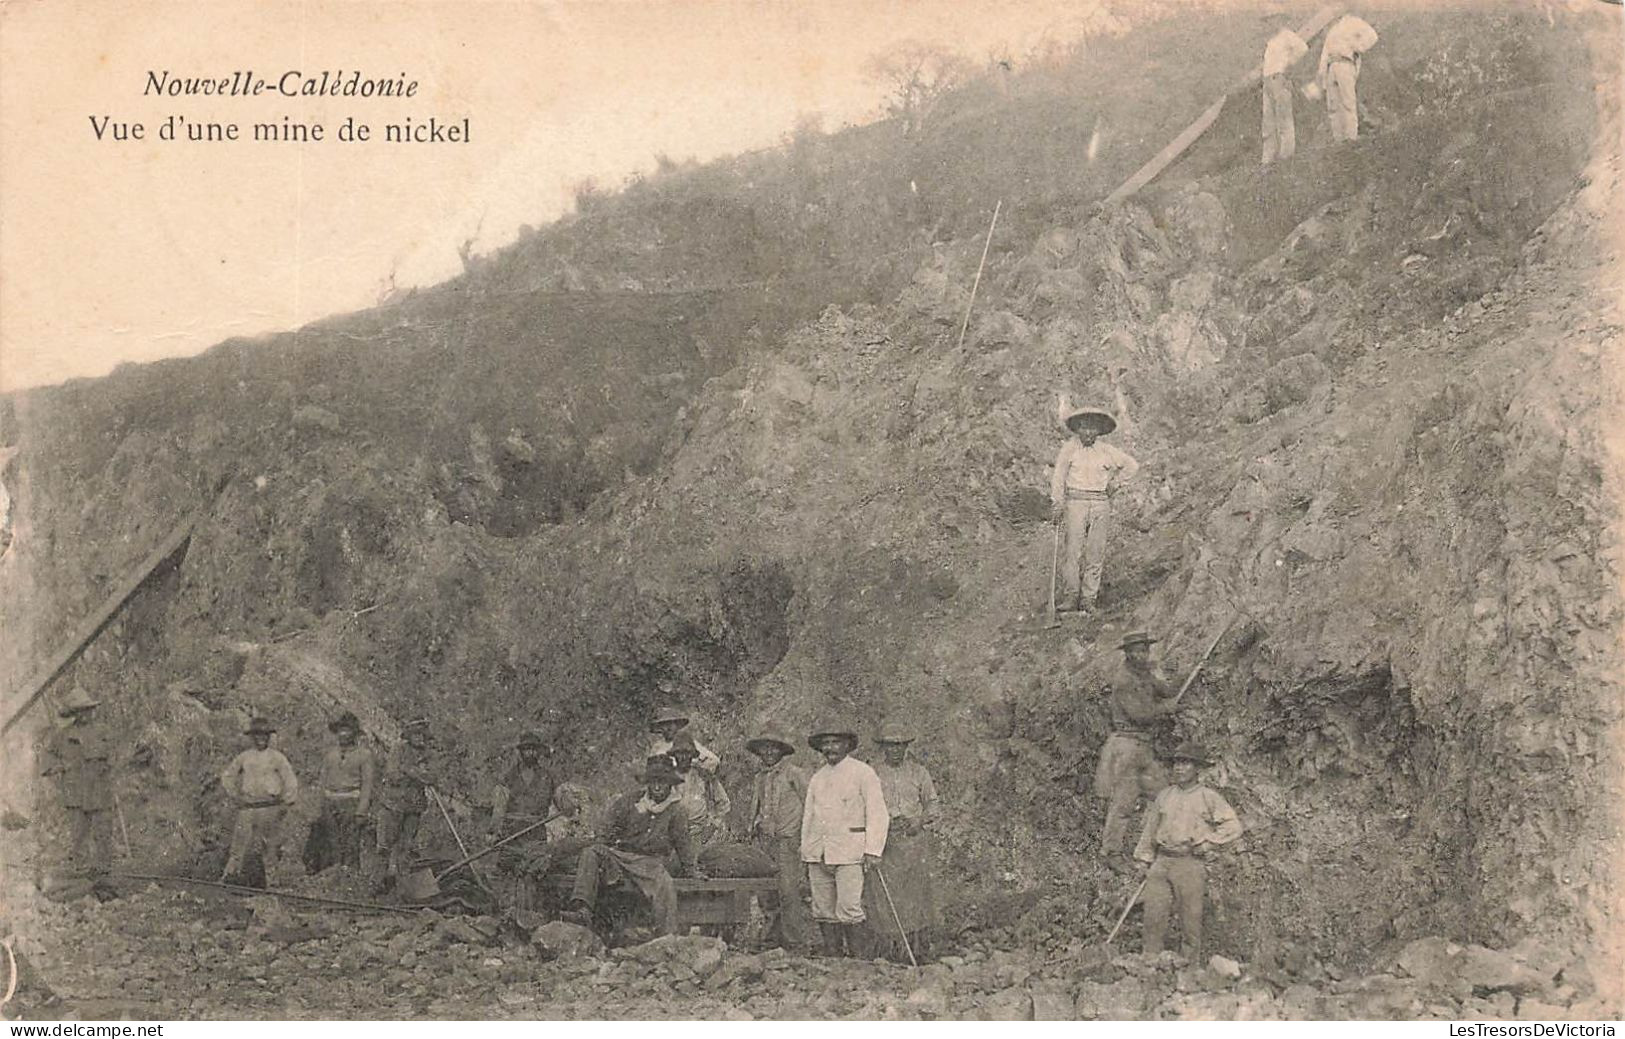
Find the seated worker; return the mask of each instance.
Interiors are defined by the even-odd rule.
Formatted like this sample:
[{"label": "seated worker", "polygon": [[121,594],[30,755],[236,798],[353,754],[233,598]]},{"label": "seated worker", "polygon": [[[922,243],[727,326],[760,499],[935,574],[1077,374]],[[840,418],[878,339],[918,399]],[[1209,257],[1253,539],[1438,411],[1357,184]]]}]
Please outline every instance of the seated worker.
[{"label": "seated worker", "polygon": [[[556,785],[554,775],[543,760],[546,741],[540,733],[532,731],[521,736],[516,746],[517,759],[492,790],[490,836],[493,841],[538,823],[545,823],[554,812]],[[498,854],[497,865],[504,877],[506,892],[514,908],[527,911],[535,908],[539,901],[534,879],[546,872],[552,858],[547,830],[544,824],[504,846]]]},{"label": "seated worker", "polygon": [[[675,737],[686,729],[690,720],[686,714],[673,708],[666,708],[656,712],[649,725],[651,736],[647,752],[648,756],[667,755],[671,753]],[[720,757],[694,740],[697,755],[696,765],[702,773],[715,774],[720,764]]]},{"label": "seated worker", "polygon": [[706,875],[696,864],[686,811],[676,792],[679,778],[668,756],[649,756],[639,778],[644,788],[639,792],[619,795],[611,805],[599,840],[580,853],[569,908],[562,919],[590,927],[599,887],[628,877],[651,902],[656,931],[661,934],[677,934],[677,898],[672,874],[705,879]]}]

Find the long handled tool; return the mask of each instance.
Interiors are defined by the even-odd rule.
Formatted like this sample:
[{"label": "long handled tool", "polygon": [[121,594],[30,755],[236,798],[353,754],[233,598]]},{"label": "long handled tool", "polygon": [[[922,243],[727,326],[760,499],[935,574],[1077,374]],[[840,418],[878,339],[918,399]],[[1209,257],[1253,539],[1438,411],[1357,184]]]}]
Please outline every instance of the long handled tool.
[{"label": "long handled tool", "polygon": [[115,788],[112,792],[112,798],[122,837],[124,857],[129,858],[132,854],[132,848],[126,820],[119,797]]},{"label": "long handled tool", "polygon": [[1229,631],[1235,620],[1234,613],[1220,631],[1212,639],[1174,698],[1173,703],[1177,704],[1188,691],[1205,664],[1216,648],[1218,644]]},{"label": "long handled tool", "polygon": [[[431,786],[425,789],[433,800],[449,829],[466,861],[470,861],[470,853],[447,809],[435,788]],[[430,891],[425,897],[431,897],[438,892],[438,876],[432,875],[418,880],[420,891]],[[482,890],[490,891],[477,871],[471,871],[475,880]]]},{"label": "long handled tool", "polygon": [[883,873],[878,865],[874,868],[876,875],[880,882],[882,891],[897,927],[905,949],[912,967],[918,968],[918,964],[900,919]]},{"label": "long handled tool", "polygon": [[459,869],[490,854],[510,842],[528,834],[554,820],[562,816],[563,812],[555,812],[539,822],[533,823],[495,842],[486,848],[470,855],[434,875],[434,880],[439,881]]},{"label": "long handled tool", "polygon": [[1045,625],[1045,629],[1053,629],[1060,626],[1057,613],[1057,590],[1059,555],[1061,532],[1060,521],[1052,523],[1053,530],[1052,549],[1052,562],[1048,606]]},{"label": "long handled tool", "polygon": [[253,897],[268,896],[283,900],[288,900],[374,912],[401,914],[412,914],[418,912],[417,907],[383,904],[319,896],[268,888],[264,889],[203,879],[134,872],[112,872],[111,876],[120,878],[168,884],[177,884],[215,889]]},{"label": "long handled tool", "polygon": [[1143,878],[1125,905],[1115,925],[1106,939],[1105,944],[1110,945],[1121,929],[1131,909],[1140,898],[1149,880],[1149,875]]},{"label": "long handled tool", "polygon": [[997,202],[985,243],[984,248],[967,305],[966,311],[958,337],[956,348],[962,347],[985,263],[1002,204],[1002,199]]}]

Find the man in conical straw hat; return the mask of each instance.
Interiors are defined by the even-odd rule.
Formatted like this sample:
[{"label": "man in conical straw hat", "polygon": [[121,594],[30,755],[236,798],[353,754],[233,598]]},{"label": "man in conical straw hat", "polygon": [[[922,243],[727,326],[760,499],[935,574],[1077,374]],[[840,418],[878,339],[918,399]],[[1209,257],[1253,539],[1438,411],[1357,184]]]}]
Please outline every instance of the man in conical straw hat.
[{"label": "man in conical straw hat", "polygon": [[1058,611],[1084,611],[1092,607],[1099,590],[1110,530],[1112,496],[1120,485],[1134,476],[1140,466],[1128,453],[1100,440],[1117,429],[1116,419],[1107,411],[1092,406],[1070,410],[1063,421],[1071,435],[1057,455],[1051,482],[1052,521],[1062,525],[1061,585],[1056,604]]}]

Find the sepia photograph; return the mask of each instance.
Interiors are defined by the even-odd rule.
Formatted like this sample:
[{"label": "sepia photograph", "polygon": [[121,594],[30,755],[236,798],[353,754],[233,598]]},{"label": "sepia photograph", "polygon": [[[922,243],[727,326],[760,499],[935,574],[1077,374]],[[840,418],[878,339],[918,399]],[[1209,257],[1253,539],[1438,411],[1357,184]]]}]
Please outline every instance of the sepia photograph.
[{"label": "sepia photograph", "polygon": [[1625,395],[1621,79],[1625,7],[1601,0],[449,0],[0,0],[0,1018],[9,1023],[487,1022],[1136,1022],[1435,1022],[1539,1022],[1608,1037],[1625,1010]]}]

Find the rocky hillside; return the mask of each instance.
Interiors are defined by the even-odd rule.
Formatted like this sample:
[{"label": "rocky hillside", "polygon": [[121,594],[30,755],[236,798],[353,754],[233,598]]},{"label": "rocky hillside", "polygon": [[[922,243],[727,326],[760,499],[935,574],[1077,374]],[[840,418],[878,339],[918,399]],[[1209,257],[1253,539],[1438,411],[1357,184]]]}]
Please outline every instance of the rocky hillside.
[{"label": "rocky hillside", "polygon": [[[1429,934],[1499,946],[1531,941],[1562,966],[1614,937],[1619,712],[1618,475],[1603,421],[1616,412],[1618,121],[1609,13],[1551,13],[1393,15],[1367,79],[1377,127],[1353,146],[1318,141],[1319,114],[1300,111],[1305,151],[1266,172],[1255,167],[1257,90],[1238,92],[1215,130],[1147,193],[1103,212],[1088,206],[1203,107],[1269,33],[1256,19],[1214,18],[1214,70],[1175,77],[1143,141],[1068,194],[960,179],[945,171],[1006,162],[1009,128],[1085,125],[1057,115],[1059,72],[998,98],[967,95],[942,158],[949,221],[895,211],[914,237],[885,256],[841,213],[826,280],[808,289],[802,240],[765,215],[743,227],[732,180],[705,205],[660,205],[634,192],[480,263],[458,283],[299,332],[8,400],[24,449],[6,472],[22,516],[4,580],[33,594],[4,603],[12,675],[34,660],[223,475],[230,477],[178,567],[147,588],[67,679],[108,697],[134,751],[119,779],[139,859],[198,853],[220,836],[206,778],[225,761],[248,712],[271,712],[298,767],[311,769],[331,714],[346,705],[383,736],[413,713],[438,719],[446,788],[475,805],[515,726],[544,725],[565,768],[609,788],[623,782],[652,704],[688,703],[734,784],[747,782],[741,737],[765,721],[797,729],[834,712],[869,730],[885,717],[912,724],[952,811],[942,830],[957,935],[1035,948],[1104,933],[1127,891],[1090,865],[1102,809],[1057,774],[1090,775],[1105,726],[1097,685],[1125,627],[1153,628],[1164,668],[1176,679],[1223,633],[1180,727],[1218,750],[1213,780],[1242,811],[1252,836],[1216,875],[1217,945],[1260,963],[1367,964]],[[1109,402],[1127,418],[1120,440],[1145,466],[1125,506],[1098,617],[1054,633],[1040,628],[1051,546],[1044,499],[1058,393]],[[1094,122],[1132,120],[1151,92],[1116,85],[1132,53],[1143,76],[1189,66],[1189,24],[1143,29],[1113,63],[1097,48]],[[801,145],[840,153],[816,167],[893,176],[873,129]],[[683,231],[587,258],[579,221]],[[1008,200],[964,345],[955,342],[994,199]],[[761,280],[790,279],[722,293],[680,278]],[[747,262],[740,241],[776,246]]]}]

